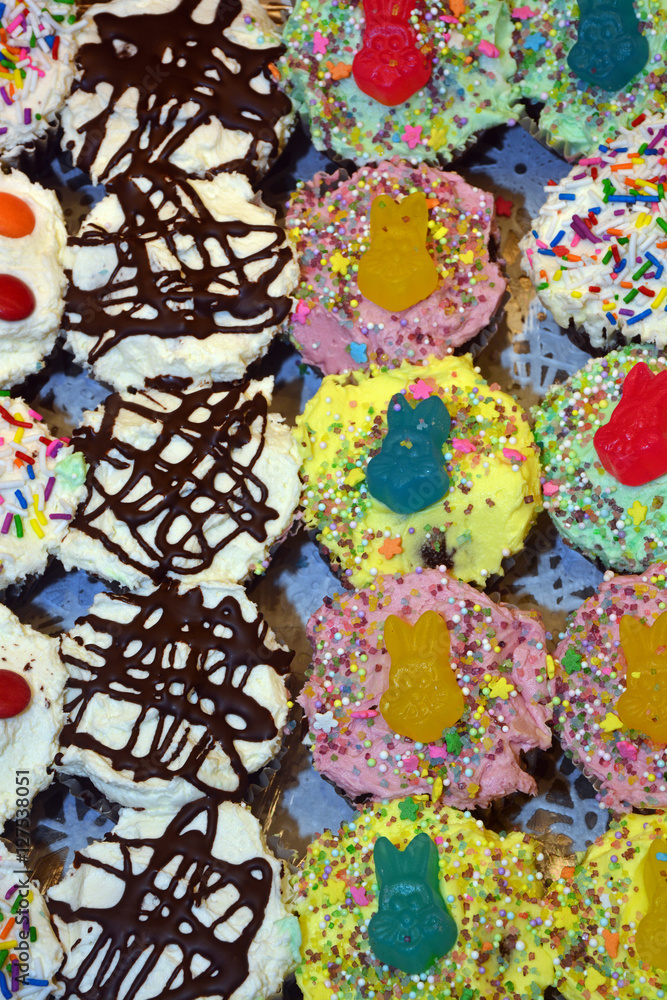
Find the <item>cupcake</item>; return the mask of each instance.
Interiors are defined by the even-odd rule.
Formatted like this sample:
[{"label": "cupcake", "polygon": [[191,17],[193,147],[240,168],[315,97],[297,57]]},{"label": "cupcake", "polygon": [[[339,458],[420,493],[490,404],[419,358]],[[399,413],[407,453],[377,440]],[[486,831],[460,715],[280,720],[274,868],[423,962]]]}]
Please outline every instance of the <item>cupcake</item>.
[{"label": "cupcake", "polygon": [[502,559],[519,550],[541,504],[540,470],[537,452],[524,410],[509,396],[479,377],[469,356],[442,359],[430,358],[422,366],[405,363],[390,371],[371,364],[369,372],[353,371],[349,375],[327,376],[297,422],[296,434],[301,458],[304,518],[345,583],[362,588],[382,574],[403,574],[425,568],[449,567],[458,579],[483,583],[502,570]]},{"label": "cupcake", "polygon": [[80,852],[62,882],[49,890],[48,897],[56,928],[66,955],[60,977],[68,997],[122,996],[128,1000],[150,1000],[160,997],[224,997],[233,1000],[263,1000],[280,990],[284,977],[294,968],[298,953],[298,924],[281,899],[281,865],[267,849],[259,824],[247,808],[227,802],[217,805],[209,798],[188,804],[179,811],[122,810],[116,827],[102,840]]},{"label": "cupcake", "polygon": [[[499,308],[507,284],[494,257],[499,235],[494,218],[493,196],[467,184],[460,176],[393,158],[374,167],[364,167],[345,181],[340,172],[333,175],[318,174],[311,183],[300,183],[287,209],[286,226],[299,254],[301,274],[296,310],[292,315],[290,334],[305,361],[330,375],[371,363],[394,365],[403,360],[418,361],[428,356],[443,357],[490,325]],[[398,310],[390,300],[385,306],[363,296],[359,288],[364,276],[362,260],[370,245],[379,256],[379,293],[386,294],[403,283],[408,284],[411,304]],[[417,191],[427,198],[408,224],[406,217],[407,199]],[[413,292],[417,284],[432,275],[435,291]],[[412,257],[415,268],[408,269],[407,263]],[[386,195],[379,206],[376,197]],[[393,266],[393,283],[388,281]]]},{"label": "cupcake", "polygon": [[8,390],[0,390],[0,560],[0,590],[44,571],[51,554],[59,553],[62,540],[79,502],[83,498],[86,467],[82,456],[74,452],[67,438],[54,438],[40,415],[21,399],[11,397]]},{"label": "cupcake", "polygon": [[63,252],[67,237],[61,207],[55,194],[39,185],[17,170],[0,173],[0,346],[0,386],[9,387],[43,366],[43,359],[53,350],[63,312],[66,281],[63,269]]},{"label": "cupcake", "polygon": [[175,808],[201,795],[240,797],[246,792],[249,778],[271,760],[279,748],[287,713],[288,694],[284,682],[293,654],[276,642],[275,637],[241,587],[205,585],[190,589],[171,581],[160,588],[130,595],[98,594],[88,614],[61,638],[60,655],[69,673],[64,704],[66,719],[56,764],[59,772],[90,779],[109,800],[138,808]]},{"label": "cupcake", "polygon": [[3,4],[0,19],[3,45],[0,77],[0,161],[15,163],[23,151],[31,153],[44,146],[47,136],[52,133],[72,84],[77,41],[81,26],[76,17],[76,10],[70,0],[42,0],[39,4],[27,2]]},{"label": "cupcake", "polygon": [[624,573],[636,573],[667,557],[664,526],[667,513],[663,508],[667,493],[667,468],[662,430],[664,411],[661,394],[666,381],[664,358],[653,349],[627,347],[591,362],[561,385],[551,386],[542,405],[534,409],[535,437],[543,453],[545,506],[565,542],[603,565]]},{"label": "cupcake", "polygon": [[327,598],[306,626],[313,649],[313,661],[299,699],[308,719],[314,766],[354,799],[361,796],[384,800],[419,794],[463,809],[484,806],[515,791],[536,794],[535,780],[522,768],[521,754],[537,747],[545,749],[551,745],[551,701],[547,685],[546,635],[537,616],[493,601],[485,595],[433,569],[399,578],[381,576],[371,588]]},{"label": "cupcake", "polygon": [[666,146],[667,118],[638,116],[633,128],[623,129],[594,155],[580,162],[561,182],[547,186],[548,197],[530,231],[521,241],[523,264],[536,287],[538,296],[560,326],[572,329],[581,345],[600,352],[632,338],[663,347],[667,344],[667,287],[663,274],[667,257],[667,224],[660,211],[667,174],[662,164]]},{"label": "cupcake", "polygon": [[[3,904],[0,916],[0,940],[2,944],[2,967],[0,971],[0,994],[12,1000],[45,1000],[52,996],[59,996],[61,992],[56,982],[56,975],[63,958],[63,951],[53,930],[41,893],[26,871],[27,858],[22,850],[16,855],[0,843],[0,898]],[[21,794],[17,780],[17,795]]]},{"label": "cupcake", "polygon": [[628,815],[597,840],[577,864],[567,863],[545,900],[551,908],[550,934],[552,948],[556,953],[556,985],[565,1000],[640,997],[644,1000],[662,1000],[665,994],[665,976],[664,945],[665,851],[667,830],[663,817]]},{"label": "cupcake", "polygon": [[192,384],[192,380],[171,377],[154,380],[141,392],[111,395],[94,411],[86,411],[74,438],[77,455],[89,463],[84,500],[62,547],[61,557],[67,569],[78,568],[133,589],[148,582],[156,585],[168,579],[186,580],[190,585],[241,581],[251,572],[261,573],[267,565],[269,550],[290,528],[299,494],[297,449],[290,430],[277,415],[268,413],[274,380],[232,383]]},{"label": "cupcake", "polygon": [[617,813],[631,809],[664,809],[667,805],[667,685],[662,683],[662,672],[667,670],[664,652],[659,652],[667,636],[665,563],[651,566],[642,576],[612,576],[568,618],[565,632],[555,654],[556,727],[566,752],[601,792],[601,805]]},{"label": "cupcake", "polygon": [[336,834],[326,830],[309,846],[302,870],[295,880],[297,910],[302,933],[301,962],[295,974],[306,1000],[320,1000],[333,994],[341,1000],[360,1000],[372,991],[377,1000],[423,991],[424,996],[504,1000],[508,997],[539,998],[553,982],[554,970],[543,901],[540,842],[518,832],[500,838],[466,813],[424,805],[413,798],[365,809]]},{"label": "cupcake", "polygon": [[58,738],[63,722],[63,691],[67,674],[59,658],[57,641],[23,625],[5,606],[0,605],[0,753],[3,765],[0,775],[0,834],[6,821],[16,818],[26,825],[30,806],[35,795],[52,783],[52,763],[58,747]]},{"label": "cupcake", "polygon": [[71,277],[66,309],[67,345],[79,362],[91,370],[95,378],[120,390],[143,386],[146,380],[168,372],[172,376],[226,380],[244,377],[246,367],[263,354],[291,311],[290,292],[297,283],[298,267],[282,229],[275,224],[275,213],[255,196],[246,178],[236,174],[222,174],[208,181],[163,179],[152,185],[140,178],[126,182],[119,194],[107,195],[86,218],[77,237],[70,240],[67,262]]},{"label": "cupcake", "polygon": [[[335,0],[298,0],[285,26],[283,38],[287,50],[278,65],[297,110],[309,130],[315,147],[359,163],[376,162],[395,155],[413,162],[451,161],[485,129],[514,119],[512,92],[508,80],[516,66],[508,51],[511,26],[507,6],[499,0],[482,0],[432,7],[382,2],[364,6],[360,0],[342,4]],[[388,92],[375,97],[369,91],[368,74],[380,83],[389,83]],[[397,93],[408,76],[418,89]]]},{"label": "cupcake", "polygon": [[291,103],[278,87],[274,62],[279,54],[279,35],[258,0],[114,0],[94,5],[88,10],[85,29],[81,34],[75,83],[63,116],[63,142],[77,166],[99,183],[107,183],[118,175],[143,176],[167,175],[200,176],[223,169],[260,176],[280,151],[292,127]]},{"label": "cupcake", "polygon": [[602,4],[573,0],[537,0],[512,10],[513,25],[510,51],[517,68],[512,81],[516,92],[528,105],[528,113],[522,121],[538,138],[570,160],[600,156],[600,147],[619,131],[630,128],[639,116],[663,113],[666,105],[664,82],[664,47],[667,24],[667,6],[663,0],[623,0]]}]

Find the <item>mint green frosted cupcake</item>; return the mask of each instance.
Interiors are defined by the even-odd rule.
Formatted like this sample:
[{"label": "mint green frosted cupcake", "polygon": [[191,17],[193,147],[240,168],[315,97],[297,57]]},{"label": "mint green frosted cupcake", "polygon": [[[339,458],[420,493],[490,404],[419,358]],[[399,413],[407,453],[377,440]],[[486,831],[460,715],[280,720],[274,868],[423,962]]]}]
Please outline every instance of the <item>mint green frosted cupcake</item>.
[{"label": "mint green frosted cupcake", "polygon": [[465,149],[480,131],[513,120],[512,93],[508,80],[516,67],[509,53],[511,26],[508,6],[500,0],[455,0],[449,5],[435,5],[440,13],[433,15],[434,6],[414,11],[409,18],[418,49],[432,62],[431,76],[425,86],[395,108],[386,106],[359,90],[352,71],[354,56],[361,48],[366,22],[362,0],[299,0],[285,27],[284,42],[288,49],[279,66],[288,90],[317,148],[360,163],[373,162],[395,155],[414,161],[450,161]]}]

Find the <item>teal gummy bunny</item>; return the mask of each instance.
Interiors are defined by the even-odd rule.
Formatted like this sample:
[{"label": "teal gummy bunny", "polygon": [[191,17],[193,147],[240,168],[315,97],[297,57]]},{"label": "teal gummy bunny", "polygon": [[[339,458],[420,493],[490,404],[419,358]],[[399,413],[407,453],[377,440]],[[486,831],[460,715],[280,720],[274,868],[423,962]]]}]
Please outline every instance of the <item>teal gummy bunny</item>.
[{"label": "teal gummy bunny", "polygon": [[567,61],[570,68],[582,81],[610,92],[615,92],[624,88],[646,65],[649,55],[649,43],[641,33],[632,0],[579,0],[580,15],[577,41],[568,54]]},{"label": "teal gummy bunny", "polygon": [[374,956],[384,964],[397,968],[408,975],[422,974],[454,947],[458,936],[458,929],[440,892],[438,875],[439,867],[438,849],[428,834],[421,832],[401,852],[385,837],[377,838],[374,850],[374,857],[379,894],[378,912],[373,915],[368,926],[369,943]]},{"label": "teal gummy bunny", "polygon": [[388,428],[379,453],[369,461],[366,472],[368,490],[375,499],[379,500],[396,513],[405,514],[415,513],[428,507],[442,498],[449,488],[449,478],[445,470],[442,449],[450,433],[451,421],[447,408],[440,397],[433,396],[421,401],[413,408],[402,394],[396,394],[391,399],[387,413]]}]

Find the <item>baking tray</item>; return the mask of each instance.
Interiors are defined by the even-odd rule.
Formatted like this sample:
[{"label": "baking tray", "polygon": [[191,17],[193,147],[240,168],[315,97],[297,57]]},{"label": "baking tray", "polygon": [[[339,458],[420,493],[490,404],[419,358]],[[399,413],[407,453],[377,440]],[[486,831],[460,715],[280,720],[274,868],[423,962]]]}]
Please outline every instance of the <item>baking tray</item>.
[{"label": "baking tray", "polygon": [[[484,377],[516,396],[525,407],[537,402],[551,383],[577,370],[587,359],[542,311],[527,277],[521,271],[518,244],[544,199],[543,185],[568,173],[567,165],[518,127],[492,129],[453,167],[472,183],[512,203],[511,217],[500,216],[501,252],[507,263],[509,290],[502,324],[475,357]],[[598,806],[594,790],[555,746],[548,752],[534,752],[526,762],[538,780],[539,795],[534,798],[518,795],[479,813],[495,829],[516,827],[539,835],[552,859],[580,850],[606,829],[608,814]],[[263,788],[254,792],[252,808],[265,827],[271,843],[298,860],[315,834],[354,815],[351,807],[312,767],[297,709],[279,770],[267,770]],[[564,545],[546,515],[542,515],[528,538],[524,552],[510,561],[506,577],[490,586],[495,597],[524,607],[539,607],[556,644],[567,614],[591,594],[603,577],[597,568]],[[304,623],[325,597],[341,587],[302,528],[279,548],[266,575],[247,589],[282,641],[295,650],[293,692],[297,692],[311,656]],[[30,866],[44,888],[55,883],[71,863],[76,850],[101,837],[112,826],[115,808],[100,802],[99,794],[74,798],[67,787],[57,782],[35,799],[32,816]],[[22,590],[10,589],[4,599],[22,621],[52,636],[70,628],[104,586],[82,572],[67,573],[54,562],[43,578]],[[87,377],[61,350],[46,370],[18,387],[59,433],[68,433],[78,424],[83,410],[96,407],[108,391]],[[250,369],[252,376],[276,374],[274,405],[290,422],[317,389],[321,378],[303,364],[291,346],[277,341],[264,360]],[[309,179],[317,170],[332,170],[335,165],[313,148],[300,130],[262,185],[266,202],[280,210],[298,178]],[[82,175],[56,159],[38,179],[60,195],[71,232],[103,192],[90,186]],[[12,839],[11,823],[4,834]],[[273,5],[279,17],[281,5]]]}]

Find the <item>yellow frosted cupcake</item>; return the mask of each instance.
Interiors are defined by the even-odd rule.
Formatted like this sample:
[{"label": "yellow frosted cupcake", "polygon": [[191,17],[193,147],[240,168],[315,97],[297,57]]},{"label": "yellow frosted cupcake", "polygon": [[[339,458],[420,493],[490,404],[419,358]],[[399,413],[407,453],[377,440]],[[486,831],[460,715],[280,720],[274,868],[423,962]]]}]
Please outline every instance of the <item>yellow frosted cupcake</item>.
[{"label": "yellow frosted cupcake", "polygon": [[296,903],[302,934],[301,964],[297,967],[297,980],[307,1000],[387,1000],[394,997],[455,998],[459,1000],[540,999],[555,979],[539,867],[542,857],[539,841],[518,832],[499,837],[466,813],[420,804],[414,799],[406,799],[362,811],[355,823],[345,823],[337,835],[327,831],[310,846],[301,872],[296,879]]},{"label": "yellow frosted cupcake", "polygon": [[664,816],[645,816],[632,813],[595,841],[578,865],[565,867],[548,895],[548,904],[553,908],[551,934],[557,968],[556,985],[567,1000],[662,1000],[667,994],[667,822]]},{"label": "yellow frosted cupcake", "polygon": [[352,586],[365,587],[379,574],[420,572],[423,567],[450,568],[459,579],[481,583],[502,571],[502,559],[520,550],[541,503],[539,455],[523,409],[496,385],[490,387],[477,372],[470,357],[429,358],[423,366],[404,363],[392,371],[372,365],[369,371],[327,376],[297,422],[296,433],[302,464],[304,518],[329,554],[333,566]]}]

